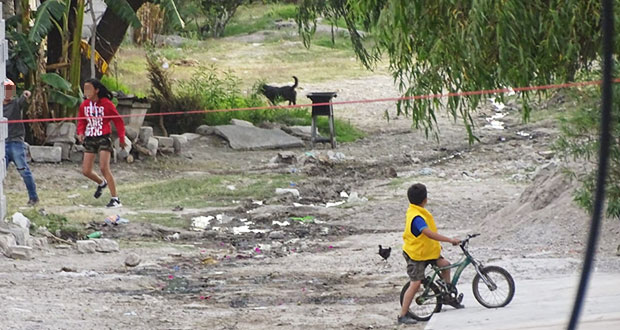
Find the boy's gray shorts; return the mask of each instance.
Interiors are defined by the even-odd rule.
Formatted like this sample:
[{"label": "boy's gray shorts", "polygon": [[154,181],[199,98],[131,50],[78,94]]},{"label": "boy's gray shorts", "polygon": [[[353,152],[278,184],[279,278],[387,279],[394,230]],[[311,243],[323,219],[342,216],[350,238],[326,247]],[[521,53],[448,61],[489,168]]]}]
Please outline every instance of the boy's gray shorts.
[{"label": "boy's gray shorts", "polygon": [[421,261],[413,260],[408,256],[406,252],[403,251],[403,255],[406,261],[407,265],[407,273],[411,281],[422,281],[425,277],[425,268],[430,264],[435,265],[439,259],[443,259],[442,255],[437,259],[425,260]]}]

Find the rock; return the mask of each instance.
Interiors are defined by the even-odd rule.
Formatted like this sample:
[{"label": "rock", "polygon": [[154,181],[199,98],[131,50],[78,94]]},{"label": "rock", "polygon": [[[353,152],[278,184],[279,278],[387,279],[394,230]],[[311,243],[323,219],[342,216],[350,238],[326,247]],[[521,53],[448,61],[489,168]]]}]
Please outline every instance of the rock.
[{"label": "rock", "polygon": [[553,158],[555,156],[555,152],[553,151],[539,151],[538,154],[542,156],[546,159],[548,160]]},{"label": "rock", "polygon": [[135,253],[131,253],[126,257],[125,261],[125,265],[129,267],[136,267],[141,261],[140,257]]},{"label": "rock", "polygon": [[17,245],[26,245],[27,242],[30,237],[29,230],[28,228],[14,227],[12,228],[8,228],[8,230],[15,238]]},{"label": "rock", "polygon": [[113,143],[115,151],[115,156],[118,159],[124,160],[125,159],[129,156],[132,149],[132,142],[126,135],[125,140],[126,145],[124,149],[120,147],[120,139],[116,138]]},{"label": "rock", "polygon": [[286,152],[279,152],[274,161],[275,163],[292,164],[296,163],[297,159],[295,153],[288,151],[284,151]]},{"label": "rock", "polygon": [[73,162],[82,162],[84,150],[85,150],[83,145],[73,145],[70,152],[70,160]]},{"label": "rock", "polygon": [[16,244],[15,238],[13,235],[7,234],[4,234],[0,235],[0,253],[2,253],[8,256],[8,251],[10,246],[15,246]]},{"label": "rock", "polygon": [[334,152],[331,150],[330,149],[327,153],[328,158],[332,161],[341,161],[346,159],[346,157],[343,153],[339,152]]},{"label": "rock", "polygon": [[47,237],[30,237],[28,240],[26,245],[34,249],[39,250],[48,250],[49,246]]},{"label": "rock", "polygon": [[32,248],[28,246],[14,245],[15,246],[10,246],[8,252],[7,256],[14,259],[24,260],[28,260],[33,258],[33,250]]},{"label": "rock", "polygon": [[269,233],[268,237],[271,239],[283,239],[284,237],[284,232],[282,231],[273,231]]},{"label": "rock", "polygon": [[429,168],[424,168],[419,171],[419,175],[427,176],[432,175],[435,171],[433,169]]},{"label": "rock", "polygon": [[69,122],[64,122],[62,123],[49,123],[46,128],[46,138],[45,142],[52,144],[58,142],[72,144],[74,144],[76,140],[76,127],[75,123]]},{"label": "rock", "polygon": [[76,246],[79,253],[89,254],[97,252],[96,251],[96,249],[97,245],[95,241],[91,240],[79,240],[76,242]]},{"label": "rock", "polygon": [[107,239],[95,239],[93,240],[96,244],[96,249],[94,249],[98,252],[108,253],[113,252],[118,252],[119,250],[119,246],[117,242],[113,240]]},{"label": "rock", "polygon": [[17,212],[13,214],[12,219],[12,223],[17,225],[22,228],[27,229],[29,229],[31,224],[30,220],[21,213]]},{"label": "rock", "polygon": [[230,124],[233,125],[245,127],[255,127],[252,123],[244,120],[236,119],[231,119]]},{"label": "rock", "polygon": [[364,197],[359,197],[358,193],[356,192],[352,192],[349,196],[347,202],[348,203],[354,204],[357,203],[364,203],[368,201],[368,199]]},{"label": "rock", "polygon": [[129,126],[126,126],[125,129],[125,134],[127,138],[133,142],[136,142],[139,136],[139,132],[134,128]]},{"label": "rock", "polygon": [[56,163],[60,163],[62,159],[62,148],[58,146],[52,146],[54,147],[46,146],[30,146],[30,154],[34,162],[43,162]]},{"label": "rock", "polygon": [[146,146],[146,147],[154,158],[155,155],[156,157],[157,151],[159,148],[159,142],[156,138],[152,137],[150,137]]},{"label": "rock", "polygon": [[[311,138],[311,126],[292,126],[288,127],[283,127],[282,129],[286,132],[294,136],[299,137],[305,140],[310,140]],[[317,134],[318,136],[318,131]]]},{"label": "rock", "polygon": [[205,136],[210,135],[214,133],[213,127],[211,127],[207,125],[201,125],[196,129],[196,133],[202,136]]},{"label": "rock", "polygon": [[159,144],[158,149],[170,149],[174,148],[174,141],[171,137],[163,136],[155,136],[156,140],[157,138],[157,143]]},{"label": "rock", "polygon": [[73,144],[61,142],[55,142],[54,145],[54,147],[60,147],[61,149],[61,159],[64,160],[70,160],[70,155],[71,149]]},{"label": "rock", "polygon": [[396,178],[398,175],[396,169],[392,168],[394,167],[389,167],[385,170],[386,176],[387,176],[391,178]]},{"label": "rock", "polygon": [[174,151],[177,155],[178,154],[182,153],[183,150],[187,148],[188,142],[187,138],[183,135],[171,134],[170,136],[173,140],[173,145]]},{"label": "rock", "polygon": [[200,138],[201,136],[200,134],[192,133],[184,133],[180,135],[184,136],[187,140],[188,142],[191,141],[195,140]]},{"label": "rock", "polygon": [[300,194],[298,190],[297,189],[293,189],[287,188],[286,189],[280,188],[276,188],[276,189],[275,193],[278,195],[288,194],[289,193],[298,198],[300,198]]},{"label": "rock", "polygon": [[139,141],[143,144],[147,144],[149,141],[152,136],[153,138],[153,129],[152,127],[144,126],[140,128],[139,137]]},{"label": "rock", "polygon": [[304,147],[304,144],[302,140],[287,134],[283,131],[278,129],[271,130],[254,127],[245,127],[233,125],[214,126],[214,133],[222,137],[228,141],[232,149],[241,150],[273,149],[280,148]]}]

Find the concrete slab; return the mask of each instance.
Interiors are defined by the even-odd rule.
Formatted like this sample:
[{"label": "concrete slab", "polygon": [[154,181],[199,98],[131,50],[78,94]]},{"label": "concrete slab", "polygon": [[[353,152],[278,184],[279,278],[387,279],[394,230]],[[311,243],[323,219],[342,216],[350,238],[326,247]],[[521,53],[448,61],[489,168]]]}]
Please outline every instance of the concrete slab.
[{"label": "concrete slab", "polygon": [[279,129],[265,129],[254,127],[248,127],[232,125],[224,125],[214,127],[214,133],[228,140],[231,148],[238,150],[274,149],[281,148],[303,147],[304,144],[302,140],[287,134]]},{"label": "concrete slab", "polygon": [[[464,301],[465,309],[455,310],[450,307],[444,307],[441,313],[435,314],[426,326],[424,330],[455,329],[465,330],[482,329],[504,330],[513,329],[543,330],[556,329],[566,329],[574,301],[579,277],[575,276],[544,279],[538,280],[523,280],[515,279],[516,285],[516,293],[512,302],[507,307],[496,309],[487,309],[480,305],[475,299],[468,283],[461,283],[465,296]],[[607,330],[614,329],[620,329],[620,278],[618,274],[597,273],[591,277],[587,298],[582,310],[579,329]]]}]

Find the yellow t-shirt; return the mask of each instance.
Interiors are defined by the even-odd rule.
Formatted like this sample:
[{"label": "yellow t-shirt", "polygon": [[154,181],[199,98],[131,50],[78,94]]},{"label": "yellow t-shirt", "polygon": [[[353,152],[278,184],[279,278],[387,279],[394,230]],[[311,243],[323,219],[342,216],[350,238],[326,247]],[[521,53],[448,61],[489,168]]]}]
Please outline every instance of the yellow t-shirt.
[{"label": "yellow t-shirt", "polygon": [[421,217],[432,232],[437,232],[437,228],[433,217],[429,211],[422,207],[414,204],[410,204],[406,214],[406,219],[405,228],[403,234],[403,251],[413,260],[420,260],[418,261],[430,260],[439,258],[441,251],[441,246],[438,241],[431,239],[421,232],[415,233],[412,230],[412,223],[416,217]]}]

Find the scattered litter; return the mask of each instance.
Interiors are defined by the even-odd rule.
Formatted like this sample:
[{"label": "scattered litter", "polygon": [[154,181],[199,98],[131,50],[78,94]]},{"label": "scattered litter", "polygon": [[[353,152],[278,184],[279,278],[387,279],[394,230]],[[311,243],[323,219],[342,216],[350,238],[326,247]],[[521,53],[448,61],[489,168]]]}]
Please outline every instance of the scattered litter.
[{"label": "scattered litter", "polygon": [[261,200],[262,201],[252,201],[252,205],[253,204],[261,206],[265,203]]},{"label": "scattered litter", "polygon": [[311,222],[316,218],[313,216],[307,216],[303,217],[291,217],[290,219],[294,221],[307,222]]},{"label": "scattered litter", "polygon": [[296,183],[291,181],[289,184],[289,186],[294,187],[297,185]]},{"label": "scattered litter", "polygon": [[326,203],[326,208],[333,207],[341,205],[345,203],[345,201],[340,201],[336,202],[330,202]]},{"label": "scattered litter", "polygon": [[280,188],[276,188],[275,194],[280,195],[290,193],[295,196],[295,197],[300,198],[300,194],[298,190],[289,188],[288,189]]},{"label": "scattered litter", "polygon": [[113,225],[124,224],[129,223],[129,220],[124,218],[121,218],[120,215],[110,215],[104,219],[104,225]]},{"label": "scattered litter", "polygon": [[296,207],[313,207],[316,205],[312,204],[307,205],[305,204],[297,203],[293,203],[293,206]]},{"label": "scattered litter", "polygon": [[80,194],[78,193],[74,194],[72,194],[67,196],[68,199],[72,199],[80,197]]},{"label": "scattered litter", "polygon": [[518,131],[516,134],[523,137],[530,137],[531,135],[532,134],[522,131]]},{"label": "scattered litter", "polygon": [[202,264],[206,265],[215,264],[217,263],[217,259],[216,261],[215,259],[211,257],[207,257],[202,260]]},{"label": "scattered litter", "polygon": [[333,246],[331,245],[327,248],[332,249],[333,249]]},{"label": "scattered litter", "polygon": [[100,231],[95,231],[95,232],[88,234],[86,237],[90,239],[101,238],[102,236],[102,232]]},{"label": "scattered litter", "polygon": [[127,312],[122,315],[126,316],[137,316],[137,313],[133,311],[129,312]]},{"label": "scattered litter", "polygon": [[352,192],[349,197],[347,201],[349,203],[364,203],[368,201],[368,199],[364,197],[359,197],[357,192]]},{"label": "scattered litter", "polygon": [[487,122],[489,122],[489,124],[485,125],[485,128],[488,128],[501,130],[505,129],[504,124],[503,122],[489,118],[486,118]]},{"label": "scattered litter", "polygon": [[170,280],[174,279],[174,276],[173,275],[169,275],[168,278]]},{"label": "scattered litter", "polygon": [[495,97],[492,97],[488,99],[492,104],[495,108],[495,111],[500,112],[506,107],[506,105],[500,102],[496,102],[495,99],[496,101]]},{"label": "scattered litter", "polygon": [[349,196],[347,192],[345,191],[341,191],[340,193],[340,197],[344,198],[348,198]]},{"label": "scattered litter", "polygon": [[434,172],[434,170],[430,168],[423,168],[418,172],[420,176],[421,175],[425,176],[432,175]]},{"label": "scattered litter", "polygon": [[227,189],[232,191],[236,190],[236,187],[233,185],[229,185],[225,187],[227,188]]},{"label": "scattered litter", "polygon": [[332,161],[341,161],[346,159],[346,157],[343,153],[339,152],[334,152],[330,150],[327,153],[328,158]]},{"label": "scattered litter", "polygon": [[191,229],[196,231],[200,231],[206,229],[210,224],[211,220],[215,219],[215,217],[211,216],[200,216],[191,219],[192,223]]},{"label": "scattered litter", "polygon": [[258,247],[257,247],[253,250],[257,253],[262,253],[262,250]]},{"label": "scattered litter", "polygon": [[166,240],[171,241],[178,240],[180,238],[180,234],[178,232],[170,235],[167,235],[165,238]]},{"label": "scattered litter", "polygon": [[246,218],[242,218],[238,220],[242,222],[246,222],[249,220]]},{"label": "scattered litter", "polygon": [[282,227],[287,226],[291,225],[290,224],[288,221],[284,221],[280,222],[281,221],[274,220],[273,222],[272,220],[272,225],[278,225]]},{"label": "scattered litter", "polygon": [[243,225],[245,226],[233,227],[233,234],[238,235],[243,233],[247,233],[251,232],[256,233],[265,233],[269,230],[263,229],[251,229],[250,230],[249,225]]}]

